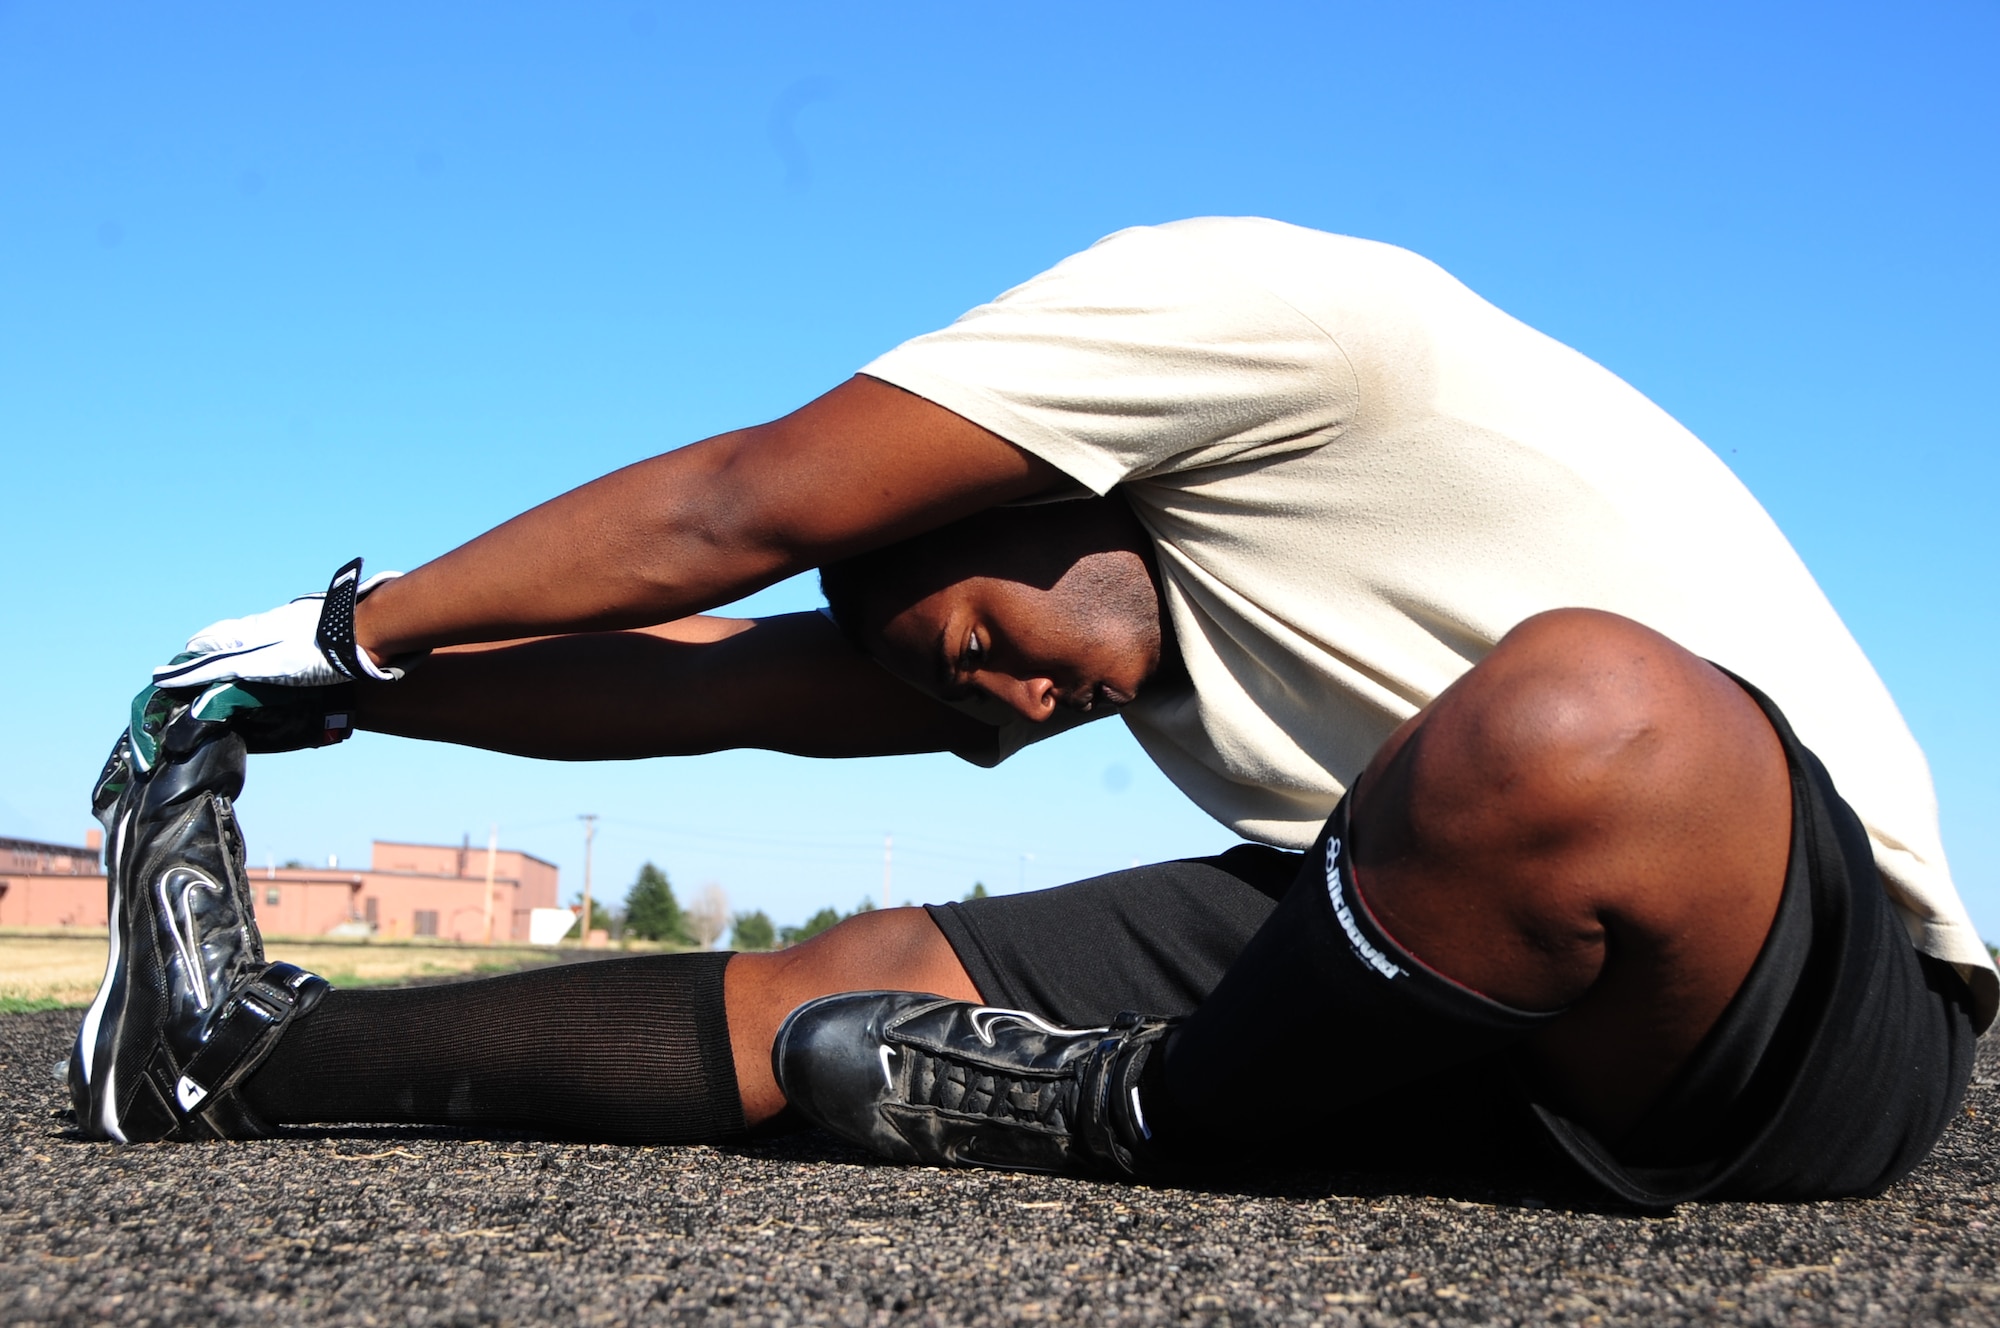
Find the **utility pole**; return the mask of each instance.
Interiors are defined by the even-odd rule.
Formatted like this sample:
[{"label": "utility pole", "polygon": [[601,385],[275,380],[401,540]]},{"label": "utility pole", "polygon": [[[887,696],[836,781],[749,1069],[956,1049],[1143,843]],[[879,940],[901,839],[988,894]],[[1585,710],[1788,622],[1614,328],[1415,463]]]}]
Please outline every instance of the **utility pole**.
[{"label": "utility pole", "polygon": [[485,943],[490,946],[493,940],[493,894],[495,879],[497,844],[497,823],[493,823],[490,831],[485,874],[484,909],[484,927]]},{"label": "utility pole", "polygon": [[600,819],[597,814],[580,814],[578,818],[586,824],[585,843],[586,851],[582,900],[583,912],[580,929],[580,939],[587,947],[591,923],[592,847],[596,820]]},{"label": "utility pole", "polygon": [[888,910],[891,906],[893,834],[885,834],[883,892],[882,908]]}]

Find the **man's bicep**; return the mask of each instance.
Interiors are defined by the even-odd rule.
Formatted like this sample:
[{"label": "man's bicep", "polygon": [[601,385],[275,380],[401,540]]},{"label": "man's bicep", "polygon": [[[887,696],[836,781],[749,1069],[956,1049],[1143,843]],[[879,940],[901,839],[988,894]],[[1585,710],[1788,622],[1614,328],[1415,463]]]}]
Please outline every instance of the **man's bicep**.
[{"label": "man's bicep", "polygon": [[460,645],[641,628],[702,612],[834,559],[890,543],[996,505],[1050,491],[1062,483],[1060,472],[1000,436],[932,402],[874,379],[855,378],[780,420],[723,434],[631,465],[551,500],[371,593],[357,608],[356,639],[377,658]]},{"label": "man's bicep", "polygon": [[721,519],[755,527],[747,533],[764,544],[788,550],[787,570],[819,565],[933,529],[993,506],[1074,486],[1074,481],[1048,462],[994,432],[924,398],[874,378],[857,376],[784,418],[737,434],[714,491]]}]

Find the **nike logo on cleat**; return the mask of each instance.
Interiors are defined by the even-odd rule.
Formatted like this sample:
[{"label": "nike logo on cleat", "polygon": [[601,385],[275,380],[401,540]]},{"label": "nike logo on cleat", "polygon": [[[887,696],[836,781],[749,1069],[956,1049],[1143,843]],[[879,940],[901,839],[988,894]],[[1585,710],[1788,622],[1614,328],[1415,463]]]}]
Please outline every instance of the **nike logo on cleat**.
[{"label": "nike logo on cleat", "polygon": [[[207,1010],[216,996],[209,990],[201,946],[201,937],[194,917],[191,896],[196,889],[218,896],[225,894],[224,887],[190,866],[176,866],[163,873],[156,884],[156,894],[171,937],[200,1009]],[[174,909],[177,894],[179,907],[178,915]]]},{"label": "nike logo on cleat", "polygon": [[987,1046],[995,1046],[994,1025],[1003,1019],[1017,1022],[1033,1030],[1058,1037],[1078,1035],[1082,1033],[1109,1031],[1105,1029],[1080,1030],[1064,1028],[1048,1022],[1026,1011],[988,1007],[982,1007],[971,1012],[967,1017],[976,1036]]},{"label": "nike logo on cleat", "polygon": [[184,1074],[176,1084],[175,1095],[183,1111],[192,1112],[208,1095],[208,1090]]},{"label": "nike logo on cleat", "polygon": [[946,1160],[950,1165],[1007,1170],[1036,1174],[1060,1174],[1056,1168],[1029,1164],[1017,1155],[1019,1150],[1007,1148],[1007,1141],[1003,1140],[992,1158],[980,1156],[985,1139],[976,1134],[968,1138],[948,1143],[943,1150]]}]

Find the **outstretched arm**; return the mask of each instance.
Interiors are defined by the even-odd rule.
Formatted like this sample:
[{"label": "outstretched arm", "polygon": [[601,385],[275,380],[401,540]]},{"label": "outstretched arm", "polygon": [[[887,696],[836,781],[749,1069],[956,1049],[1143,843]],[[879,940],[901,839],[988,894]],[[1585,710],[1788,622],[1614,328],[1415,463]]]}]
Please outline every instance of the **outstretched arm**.
[{"label": "outstretched arm", "polygon": [[542,505],[368,595],[356,614],[356,639],[380,660],[423,649],[555,634],[645,627],[699,613],[810,567],[948,523],[970,513],[1055,487],[1063,478],[1053,467],[944,408],[876,380],[858,376],[779,421],[718,436],[625,468]]},{"label": "outstretched arm", "polygon": [[641,630],[580,634],[441,650],[402,682],[360,684],[357,719],[361,728],[551,759],[625,759],[753,747],[824,758],[948,750],[975,757],[992,751],[995,730],[906,686],[859,652],[821,614],[808,613],[756,620],[695,617]]}]

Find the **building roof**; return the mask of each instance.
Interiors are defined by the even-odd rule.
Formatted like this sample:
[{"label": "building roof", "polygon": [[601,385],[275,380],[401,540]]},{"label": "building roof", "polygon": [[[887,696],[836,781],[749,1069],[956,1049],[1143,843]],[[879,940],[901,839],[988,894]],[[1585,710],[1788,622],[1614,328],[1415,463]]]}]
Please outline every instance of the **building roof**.
[{"label": "building roof", "polygon": [[12,871],[33,874],[75,875],[93,873],[100,869],[101,851],[95,847],[63,845],[10,837],[0,837],[0,871]]},{"label": "building roof", "polygon": [[18,838],[0,836],[0,852],[10,851],[27,852],[78,857],[98,858],[99,849],[81,846],[63,845]]},{"label": "building roof", "polygon": [[[421,841],[394,841],[377,839],[370,842],[376,846],[405,847],[462,852],[481,857],[487,852],[486,846],[477,843],[463,844],[443,844]],[[522,850],[496,846],[494,852],[511,854],[553,869],[559,869],[557,864]]]}]

